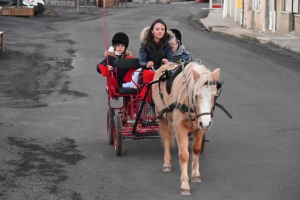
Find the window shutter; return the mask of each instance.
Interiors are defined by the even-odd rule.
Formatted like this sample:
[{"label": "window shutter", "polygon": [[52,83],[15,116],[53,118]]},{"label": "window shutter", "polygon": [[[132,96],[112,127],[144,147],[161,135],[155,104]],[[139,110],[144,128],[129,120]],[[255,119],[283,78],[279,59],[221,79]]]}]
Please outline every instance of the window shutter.
[{"label": "window shutter", "polygon": [[292,0],[286,0],[285,3],[285,11],[288,12],[292,12],[292,8],[293,2]]},{"label": "window shutter", "polygon": [[300,0],[293,0],[293,13],[297,13],[298,15],[299,11],[299,2]]}]

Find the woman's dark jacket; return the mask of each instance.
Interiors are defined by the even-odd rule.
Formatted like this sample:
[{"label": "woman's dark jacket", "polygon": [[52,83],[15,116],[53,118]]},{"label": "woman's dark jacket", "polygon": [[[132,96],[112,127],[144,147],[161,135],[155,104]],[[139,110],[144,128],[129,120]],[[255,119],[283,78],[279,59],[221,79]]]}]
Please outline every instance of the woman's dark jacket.
[{"label": "woman's dark jacket", "polygon": [[163,62],[162,64],[162,59],[165,58],[170,62],[174,61],[173,60],[173,58],[172,47],[167,43],[164,44],[160,47],[159,47],[154,43],[156,42],[149,42],[149,43],[146,47],[144,43],[141,43],[141,46],[139,52],[139,62],[142,67],[145,68],[147,63],[150,61],[153,61],[154,63],[154,69],[157,70],[160,66],[164,64]]}]

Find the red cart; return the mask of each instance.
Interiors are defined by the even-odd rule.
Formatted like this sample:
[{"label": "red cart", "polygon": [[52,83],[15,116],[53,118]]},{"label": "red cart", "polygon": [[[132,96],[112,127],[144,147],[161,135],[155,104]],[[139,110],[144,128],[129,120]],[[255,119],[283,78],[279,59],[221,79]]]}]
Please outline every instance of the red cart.
[{"label": "red cart", "polygon": [[[119,88],[117,82],[117,78],[118,69],[136,69],[140,68],[139,59],[137,58],[124,59],[120,58],[115,61],[116,67],[113,72],[110,72],[106,79],[106,88],[108,96],[108,105],[109,107],[107,113],[107,133],[109,144],[113,144],[117,155],[118,156],[122,155],[123,143],[123,139],[154,139],[161,139],[158,133],[159,129],[158,124],[155,113],[154,106],[146,102],[146,97],[142,98],[139,93],[143,87],[148,87],[147,91],[148,93],[152,83],[146,84],[136,82],[136,88]],[[121,107],[113,107],[110,102],[115,99],[119,99],[122,98],[123,103]],[[140,80],[142,77],[142,71],[141,75]]]}]

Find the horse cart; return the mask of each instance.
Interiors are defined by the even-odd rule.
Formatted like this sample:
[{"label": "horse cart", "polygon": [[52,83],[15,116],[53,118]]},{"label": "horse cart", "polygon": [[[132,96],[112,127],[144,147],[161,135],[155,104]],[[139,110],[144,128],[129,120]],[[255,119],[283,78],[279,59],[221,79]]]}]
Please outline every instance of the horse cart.
[{"label": "horse cart", "polygon": [[[168,172],[172,171],[170,148],[172,139],[174,137],[178,146],[181,169],[181,179],[180,195],[191,195],[189,183],[188,169],[189,151],[189,141],[193,139],[192,149],[191,182],[201,182],[201,178],[199,168],[199,154],[203,152],[206,140],[206,134],[211,124],[215,106],[221,108],[231,119],[232,117],[225,108],[216,102],[221,92],[222,83],[218,81],[220,73],[220,68],[211,71],[205,66],[193,61],[187,62],[180,60],[180,63],[168,62],[155,71],[144,70],[139,72],[138,80],[132,80],[136,88],[128,88],[118,87],[117,78],[118,70],[123,69],[130,69],[133,71],[140,68],[139,62],[138,58],[117,59],[115,63],[116,67],[109,74],[106,79],[108,98],[107,125],[107,133],[109,144],[113,144],[117,156],[121,156],[123,148],[123,140],[130,138],[136,140],[154,138],[163,139],[164,153],[164,158],[163,171]],[[113,107],[110,101],[117,98],[122,98],[123,102],[120,107]],[[152,73],[153,76],[149,79],[150,82],[146,81],[146,77]]]}]

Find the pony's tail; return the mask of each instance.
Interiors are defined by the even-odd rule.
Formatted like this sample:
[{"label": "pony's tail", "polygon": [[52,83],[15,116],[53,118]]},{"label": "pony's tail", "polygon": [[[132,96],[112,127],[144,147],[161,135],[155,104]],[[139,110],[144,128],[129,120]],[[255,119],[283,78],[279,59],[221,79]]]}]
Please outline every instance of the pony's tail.
[{"label": "pony's tail", "polygon": [[[176,136],[176,135],[174,130],[172,126],[169,125],[170,137],[169,135],[170,139],[170,146],[171,148],[175,148],[176,142],[175,143],[176,139],[175,140]],[[170,121],[169,123],[171,123]]]},{"label": "pony's tail", "polygon": [[176,143],[175,140],[175,136],[176,138],[175,133],[172,129],[172,131],[170,138],[171,136],[170,142],[170,146],[173,148],[175,148]]}]

